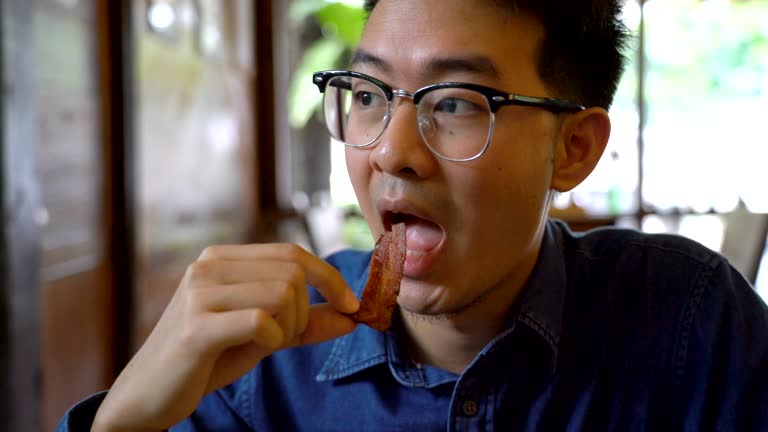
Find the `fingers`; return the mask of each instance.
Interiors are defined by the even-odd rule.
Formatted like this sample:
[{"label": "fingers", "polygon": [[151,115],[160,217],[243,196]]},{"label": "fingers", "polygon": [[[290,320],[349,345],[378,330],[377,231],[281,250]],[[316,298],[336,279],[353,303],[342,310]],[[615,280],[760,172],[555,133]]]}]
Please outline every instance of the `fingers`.
[{"label": "fingers", "polygon": [[285,281],[276,281],[269,281],[246,282],[230,285],[208,285],[197,288],[190,295],[194,297],[193,301],[199,309],[212,312],[217,312],[240,309],[261,308],[273,314],[281,313],[286,307],[295,308],[301,299],[299,291],[307,291],[305,286],[295,284]]},{"label": "fingers", "polygon": [[196,335],[190,335],[189,339],[198,342],[202,351],[220,352],[222,350],[230,347],[252,343],[262,350],[266,355],[282,346],[285,342],[284,332],[275,318],[265,311],[260,309],[245,309],[233,311],[207,314],[204,318],[205,322],[195,327]]},{"label": "fingers", "polygon": [[304,270],[299,263],[269,259],[264,259],[256,261],[215,259],[217,260],[200,260],[189,266],[187,272],[196,285],[204,285],[214,283],[226,285],[239,283],[247,281],[270,280],[285,280],[300,286],[306,286],[307,280]]},{"label": "fingers", "polygon": [[[206,317],[206,334],[191,336],[189,340],[206,340],[210,352],[228,350],[243,345],[252,346],[251,350],[263,349],[266,355],[278,349],[298,344],[315,343],[334,338],[352,331],[357,325],[344,314],[356,311],[359,307],[359,302],[336,269],[325,262],[295,245],[237,245],[209,247],[204,251],[199,260],[188,267],[180,303],[195,316]],[[310,307],[307,283],[314,285],[328,300],[326,304]],[[191,326],[201,328],[196,323]]]},{"label": "fingers", "polygon": [[248,347],[249,359],[257,355],[264,357],[281,348],[319,343],[351,333],[356,328],[357,323],[327,303],[313,305],[309,309],[308,319],[306,330],[290,341],[279,322],[279,318],[274,318],[266,311],[259,309],[246,309],[208,314],[203,317],[204,321],[193,328],[191,333],[187,338],[188,349],[214,353],[240,346]]},{"label": "fingers", "polygon": [[[309,306],[307,290],[304,286],[298,286],[286,281],[265,281],[261,282],[249,282],[230,285],[206,285],[188,290],[185,294],[191,310],[206,314],[241,310],[258,309],[273,317],[282,330],[286,339],[291,340],[299,333],[303,331],[306,323]],[[298,322],[299,316],[302,322]]]},{"label": "fingers", "polygon": [[[295,245],[274,245],[242,245],[209,247],[204,251],[199,260],[190,266],[185,277],[185,289],[182,296],[193,310],[203,313],[258,309],[270,315],[282,332],[285,341],[294,341],[309,328],[310,322],[309,294],[307,290],[307,283],[312,283],[329,298],[329,305],[347,313],[358,309],[359,303],[341,276],[333,267]],[[344,331],[349,328],[349,321],[344,317]]]},{"label": "fingers", "polygon": [[292,340],[296,335],[296,312],[295,301],[291,301],[289,307],[283,308],[274,318],[281,329],[283,333],[283,342]]},{"label": "fingers", "polygon": [[296,290],[296,333],[299,334],[303,333],[306,329],[309,318],[310,302],[308,290],[303,287]]},{"label": "fingers", "polygon": [[310,308],[309,319],[305,332],[301,334],[294,344],[301,345],[314,344],[337,338],[352,332],[356,328],[357,323],[345,315],[340,313],[329,304],[324,303],[314,305]]},{"label": "fingers", "polygon": [[[313,286],[335,307],[341,312],[350,313],[355,312],[359,307],[359,302],[338,271],[321,259],[311,254],[297,245],[289,244],[256,244],[254,245],[231,245],[210,247],[205,249],[196,264],[206,267],[205,261],[249,261],[250,264],[234,268],[246,272],[262,274],[266,271],[276,272],[297,271],[292,265],[297,265],[303,272],[307,282]],[[218,278],[232,278],[231,274],[226,269],[210,270],[215,272],[211,277]],[[261,263],[258,268],[247,268],[255,262]],[[288,266],[278,266],[279,262],[288,264]]]}]

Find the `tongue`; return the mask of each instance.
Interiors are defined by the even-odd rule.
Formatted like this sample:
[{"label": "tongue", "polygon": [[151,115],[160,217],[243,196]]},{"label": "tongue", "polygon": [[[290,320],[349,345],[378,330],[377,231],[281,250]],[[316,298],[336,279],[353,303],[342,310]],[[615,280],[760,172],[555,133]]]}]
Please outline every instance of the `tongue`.
[{"label": "tongue", "polygon": [[438,246],[442,239],[443,233],[439,226],[423,219],[416,219],[406,222],[406,229],[407,249],[413,251],[427,252]]}]

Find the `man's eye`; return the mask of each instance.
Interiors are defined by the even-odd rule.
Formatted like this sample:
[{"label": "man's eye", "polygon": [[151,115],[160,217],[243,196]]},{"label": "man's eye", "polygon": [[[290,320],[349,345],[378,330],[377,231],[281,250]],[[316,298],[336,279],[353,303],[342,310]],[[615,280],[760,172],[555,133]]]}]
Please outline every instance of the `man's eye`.
[{"label": "man's eye", "polygon": [[458,98],[443,98],[435,107],[435,111],[451,114],[469,114],[481,110],[480,106],[470,101]]},{"label": "man's eye", "polygon": [[355,106],[366,108],[376,107],[380,106],[385,103],[383,96],[375,92],[362,90],[354,91],[353,101]]},{"label": "man's eye", "polygon": [[370,92],[364,91],[358,91],[355,98],[359,105],[366,106],[371,106],[374,102],[375,95]]}]

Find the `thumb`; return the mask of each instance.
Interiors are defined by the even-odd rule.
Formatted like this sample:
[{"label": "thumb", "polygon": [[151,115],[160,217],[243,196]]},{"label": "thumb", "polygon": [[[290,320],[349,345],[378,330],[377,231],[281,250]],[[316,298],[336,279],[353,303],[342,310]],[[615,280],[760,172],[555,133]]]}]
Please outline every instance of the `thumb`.
[{"label": "thumb", "polygon": [[304,332],[299,337],[296,345],[305,345],[318,343],[337,338],[352,332],[356,328],[357,323],[347,316],[339,312],[328,303],[322,303],[311,306],[309,316],[308,323]]}]

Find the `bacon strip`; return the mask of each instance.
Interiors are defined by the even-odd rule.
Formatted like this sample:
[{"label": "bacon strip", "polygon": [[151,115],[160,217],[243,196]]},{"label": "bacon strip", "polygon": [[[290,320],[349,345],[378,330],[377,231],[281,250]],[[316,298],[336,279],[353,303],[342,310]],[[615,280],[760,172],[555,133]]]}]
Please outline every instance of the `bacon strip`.
[{"label": "bacon strip", "polygon": [[393,313],[397,302],[406,254],[406,236],[404,223],[392,225],[392,231],[384,233],[377,242],[371,262],[368,280],[364,289],[359,311],[349,316],[354,320],[367,325],[382,332],[388,330],[391,325]]}]

